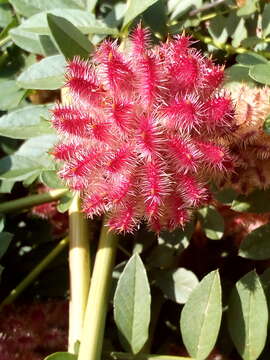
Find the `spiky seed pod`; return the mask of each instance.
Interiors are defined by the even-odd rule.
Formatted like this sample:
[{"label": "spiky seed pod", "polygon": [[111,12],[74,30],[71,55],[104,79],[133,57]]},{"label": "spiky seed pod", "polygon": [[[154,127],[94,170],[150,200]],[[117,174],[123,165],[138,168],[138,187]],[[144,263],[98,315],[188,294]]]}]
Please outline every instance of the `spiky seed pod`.
[{"label": "spiky seed pod", "polygon": [[234,173],[225,185],[232,187],[239,192],[244,193],[249,193],[256,188],[260,188],[264,189],[270,186],[270,136],[264,132],[263,128],[265,120],[270,113],[270,88],[266,87],[262,88],[251,88],[245,85],[239,85],[239,87],[233,88],[232,97],[235,104],[235,130],[232,137],[228,136],[226,144],[229,146],[231,154],[238,158],[238,163]]},{"label": "spiky seed pod", "polygon": [[55,157],[64,162],[60,175],[70,188],[81,191],[84,210],[89,217],[109,212],[108,226],[115,231],[131,232],[136,229],[141,220],[146,220],[150,228],[157,232],[163,229],[173,229],[183,226],[190,217],[191,210],[205,203],[209,198],[206,183],[218,175],[222,177],[231,167],[232,161],[226,147],[220,145],[222,137],[231,133],[234,125],[233,108],[229,96],[220,91],[223,74],[223,68],[214,65],[212,61],[191,47],[192,42],[190,38],[185,36],[177,36],[152,48],[150,38],[150,32],[139,25],[134,31],[131,37],[131,46],[127,52],[121,53],[117,43],[106,40],[99,45],[91,61],[82,61],[77,58],[69,63],[67,71],[67,83],[73,100],[70,106],[56,105],[53,114],[53,124],[59,135],[59,143],[54,150]]}]

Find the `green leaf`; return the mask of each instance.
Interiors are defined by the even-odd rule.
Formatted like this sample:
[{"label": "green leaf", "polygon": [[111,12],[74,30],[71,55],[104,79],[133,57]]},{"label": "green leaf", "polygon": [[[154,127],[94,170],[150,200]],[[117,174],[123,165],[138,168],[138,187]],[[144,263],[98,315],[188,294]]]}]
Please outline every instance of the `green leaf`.
[{"label": "green leaf", "polygon": [[50,106],[44,105],[34,105],[30,106],[27,106],[9,113],[1,117],[0,118],[0,135],[16,139],[25,139],[42,135],[47,134],[54,134],[54,131],[49,121],[45,120],[49,115],[48,110]]},{"label": "green leaf", "polygon": [[50,36],[46,35],[38,35],[39,40],[44,53],[46,56],[50,56],[58,54],[59,52],[58,50],[51,39]]},{"label": "green leaf", "polygon": [[9,24],[3,29],[2,30],[0,33],[0,40],[1,40],[8,36],[10,30],[18,25],[18,19],[15,17],[13,17]]},{"label": "green leaf", "polygon": [[39,13],[46,10],[50,10],[58,8],[72,8],[79,9],[80,7],[76,1],[70,0],[9,0],[11,4],[12,4],[16,11],[26,17],[29,17],[37,13]]},{"label": "green leaf", "polygon": [[270,210],[270,190],[262,191],[264,190],[256,190],[247,196],[243,195],[238,196],[238,198],[233,201],[232,206],[232,210],[240,212],[251,212],[258,213],[269,212]]},{"label": "green leaf", "polygon": [[137,0],[131,0],[128,2],[128,6],[124,17],[123,26],[123,28],[127,26],[130,23],[138,16],[141,14],[147,9],[158,1],[159,0],[143,0],[145,1]]},{"label": "green leaf", "polygon": [[195,274],[191,271],[184,268],[179,268],[176,270],[170,270],[166,271],[163,270],[158,273],[156,280],[157,284],[163,292],[166,297],[178,303],[183,304],[187,301],[191,293],[198,284],[199,283],[198,279]]},{"label": "green leaf", "polygon": [[8,232],[1,232],[0,235],[0,258],[4,255],[7,250],[14,235]]},{"label": "green leaf", "polygon": [[197,360],[202,360],[206,358],[213,348],[216,342],[220,326],[222,313],[221,292],[220,280],[218,270],[210,272],[207,276],[205,276],[199,284],[193,291],[190,296],[182,311],[181,316],[180,324],[183,341],[190,355]]},{"label": "green leaf", "polygon": [[5,226],[6,217],[5,214],[0,213],[0,232],[2,232]]},{"label": "green leaf", "polygon": [[233,201],[237,198],[238,194],[237,193],[234,189],[228,188],[226,188],[219,191],[213,191],[215,199],[216,199],[220,202],[227,205],[231,205]]},{"label": "green leaf", "polygon": [[44,360],[77,360],[77,355],[71,354],[72,353],[62,352],[57,352],[55,353],[50,355],[45,358]]},{"label": "green leaf", "polygon": [[239,252],[239,256],[246,258],[257,260],[264,260],[270,258],[270,224],[266,224],[259,227],[247,235],[242,242],[240,246]]},{"label": "green leaf", "polygon": [[240,7],[239,11],[238,9],[237,11],[237,15],[240,16],[246,16],[250,15],[256,11],[257,9],[257,0],[246,0],[244,6]]},{"label": "green leaf", "polygon": [[66,194],[59,200],[59,202],[57,206],[57,210],[61,213],[65,213],[70,207],[71,203],[73,199],[73,194],[70,192]]},{"label": "green leaf", "polygon": [[87,0],[87,11],[91,12],[89,13],[93,12],[94,13],[95,8],[97,4],[98,0]]},{"label": "green leaf", "polygon": [[61,180],[57,175],[56,171],[54,170],[46,170],[41,173],[40,178],[41,182],[51,188],[63,188],[65,187]]},{"label": "green leaf", "polygon": [[107,28],[101,20],[97,20],[94,15],[89,13],[85,11],[73,9],[52,9],[54,10],[42,12],[32,16],[21,24],[20,28],[25,31],[29,31],[40,34],[45,35],[50,35],[50,31],[47,20],[47,15],[48,13],[65,18],[67,20],[70,22],[84,34],[110,34],[115,35],[118,33],[118,29]]},{"label": "green leaf", "polygon": [[263,125],[263,129],[266,134],[270,134],[270,114],[265,120]]},{"label": "green leaf", "polygon": [[236,57],[236,61],[240,64],[244,66],[250,66],[260,64],[266,64],[268,63],[267,59],[260,55],[255,53],[244,53],[242,54],[241,54]]},{"label": "green leaf", "polygon": [[265,3],[264,8],[262,15],[262,36],[265,37],[270,34],[270,4]]},{"label": "green leaf", "polygon": [[210,22],[208,28],[207,28],[209,33],[215,41],[222,43],[226,43],[226,42],[228,38],[228,32],[226,26],[226,22],[227,18],[221,15],[219,15],[210,20]]},{"label": "green leaf", "polygon": [[[37,158],[40,163],[42,158],[45,160],[46,157],[52,161],[54,160],[48,155],[48,151],[52,149],[55,144],[57,140],[57,136],[55,134],[51,134],[49,135],[42,135],[37,137],[33,137],[25,141],[16,152],[16,155],[18,155],[31,158]],[[43,165],[46,166],[45,162]]]},{"label": "green leaf", "polygon": [[[235,29],[234,33],[231,36],[233,40],[232,41],[232,46],[237,48],[238,47],[241,45],[242,41],[246,39],[248,35],[248,33],[245,22],[244,18],[239,18],[239,21],[236,28]],[[228,30],[228,25],[227,28]]]},{"label": "green leaf", "polygon": [[264,347],[267,335],[268,312],[267,308],[267,304],[263,288],[257,273],[253,271],[247,274],[238,281],[232,292],[229,303],[228,314],[228,326],[231,337],[239,353],[244,360],[256,360],[259,356]]},{"label": "green leaf", "polygon": [[5,4],[0,4],[0,26],[1,28],[5,28],[12,20],[12,12],[10,6],[9,6]]},{"label": "green leaf", "polygon": [[165,0],[160,0],[155,3],[155,4],[151,6],[145,11],[144,10],[143,18],[145,23],[150,27],[152,32],[155,34],[159,34],[163,37],[167,36],[168,30],[167,26],[168,20],[167,9],[167,5]]},{"label": "green leaf", "polygon": [[56,16],[51,14],[47,14],[47,19],[50,30],[53,37],[60,50],[67,59],[71,59],[77,55],[87,59],[94,48],[90,41],[70,22],[64,18]]},{"label": "green leaf", "polygon": [[32,65],[28,68],[18,77],[17,82],[22,88],[31,89],[42,89],[51,90],[58,89],[64,85],[64,75],[66,64],[65,58],[61,55],[54,55],[46,58]]},{"label": "green leaf", "polygon": [[1,180],[0,183],[0,193],[11,193],[13,187],[15,183],[16,182],[11,181]]},{"label": "green leaf", "polygon": [[15,28],[14,28],[9,31],[9,34],[14,43],[19,47],[31,53],[45,55],[44,51],[41,45],[38,34],[31,32],[23,30],[22,26],[21,25]]},{"label": "green leaf", "polygon": [[266,64],[260,64],[252,66],[249,71],[249,76],[256,81],[263,84],[270,85],[270,63]]},{"label": "green leaf", "polygon": [[175,19],[180,17],[190,10],[192,8],[198,8],[202,7],[202,0],[187,0],[183,1],[175,0],[169,0],[168,3],[168,12],[171,13],[170,20]]},{"label": "green leaf", "polygon": [[148,329],[150,321],[150,308],[151,302],[150,289],[145,269],[143,264],[138,254],[134,254],[126,265],[119,279],[115,293],[114,300],[114,315],[115,321],[126,348],[131,350],[133,354],[138,353],[148,339]]},{"label": "green leaf", "polygon": [[10,155],[12,156],[7,156],[1,159],[0,160],[0,179],[4,179],[16,181],[20,181],[24,180],[30,176],[35,174],[39,174],[43,169],[41,164],[35,159],[30,159],[22,156],[16,155]]},{"label": "green leaf", "polygon": [[260,276],[260,280],[263,287],[267,302],[268,308],[268,313],[269,315],[270,307],[270,268],[267,268]]},{"label": "green leaf", "polygon": [[0,82],[1,90],[0,105],[0,109],[4,111],[12,109],[18,106],[20,102],[23,98],[26,92],[26,91],[19,88],[15,80],[5,80],[7,81],[2,81]]},{"label": "green leaf", "polygon": [[223,237],[224,229],[224,220],[220,213],[212,206],[201,208],[198,212],[202,221],[203,229],[203,230],[208,238],[214,240],[218,240],[222,238]]},{"label": "green leaf", "polygon": [[242,83],[242,82],[250,84],[250,83],[254,83],[252,79],[250,78],[249,73],[249,68],[245,66],[239,64],[235,64],[225,70],[226,78],[225,86],[228,87],[228,86],[232,87],[232,86],[236,85],[237,88],[239,88],[239,82]]}]

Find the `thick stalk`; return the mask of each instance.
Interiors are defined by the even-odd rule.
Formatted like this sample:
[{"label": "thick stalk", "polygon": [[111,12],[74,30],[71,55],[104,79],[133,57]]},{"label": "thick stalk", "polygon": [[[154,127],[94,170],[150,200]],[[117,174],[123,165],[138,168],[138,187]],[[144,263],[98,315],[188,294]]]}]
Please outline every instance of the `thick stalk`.
[{"label": "thick stalk", "polygon": [[115,352],[111,352],[106,356],[106,360],[110,360],[108,359],[115,360],[191,360],[193,359],[188,357],[184,357],[165,355],[145,354],[140,354],[134,355],[130,353]]},{"label": "thick stalk", "polygon": [[33,270],[21,281],[17,287],[12,290],[8,296],[4,299],[0,305],[0,311],[6,305],[12,303],[40,274],[56,257],[66,246],[68,243],[68,238],[63,238],[58,244]]},{"label": "thick stalk", "polygon": [[75,346],[78,341],[81,342],[83,323],[90,281],[90,261],[89,242],[87,221],[81,210],[79,194],[75,194],[69,210],[69,242],[70,246],[69,255],[70,281],[70,296],[69,319],[69,341],[68,350],[71,354],[75,352]]},{"label": "thick stalk", "polygon": [[49,191],[45,193],[29,196],[19,199],[8,201],[1,204],[0,205],[0,213],[7,213],[24,209],[30,208],[36,205],[40,205],[41,204],[58,200],[65,195],[68,191],[67,189],[55,189]]},{"label": "thick stalk", "polygon": [[103,340],[108,300],[111,282],[112,272],[114,264],[118,239],[116,235],[108,231],[108,230],[103,223],[101,231],[98,248],[95,261],[87,305],[84,322],[82,340],[79,351],[78,360],[100,360]]}]

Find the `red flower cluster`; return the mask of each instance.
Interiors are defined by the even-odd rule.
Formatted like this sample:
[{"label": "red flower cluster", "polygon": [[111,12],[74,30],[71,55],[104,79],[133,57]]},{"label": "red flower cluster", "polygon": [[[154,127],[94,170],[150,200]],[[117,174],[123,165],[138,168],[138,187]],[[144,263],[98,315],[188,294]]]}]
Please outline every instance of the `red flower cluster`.
[{"label": "red flower cluster", "polygon": [[65,163],[59,175],[72,189],[81,191],[84,204],[84,210],[89,217],[109,212],[109,228],[119,232],[129,232],[135,230],[142,218],[147,221],[151,229],[158,232],[163,229],[172,230],[184,224],[189,218],[191,210],[206,202],[209,196],[206,183],[214,177],[222,175],[232,168],[232,160],[221,140],[234,130],[234,113],[230,97],[219,89],[223,79],[223,68],[215,65],[192,47],[190,37],[177,36],[151,48],[149,31],[138,26],[132,35],[128,49],[122,52],[116,43],[107,40],[100,44],[90,61],[83,61],[77,58],[69,63],[66,86],[70,89],[72,105],[57,105],[53,112],[53,124],[61,138],[60,143],[54,148],[54,156]]}]

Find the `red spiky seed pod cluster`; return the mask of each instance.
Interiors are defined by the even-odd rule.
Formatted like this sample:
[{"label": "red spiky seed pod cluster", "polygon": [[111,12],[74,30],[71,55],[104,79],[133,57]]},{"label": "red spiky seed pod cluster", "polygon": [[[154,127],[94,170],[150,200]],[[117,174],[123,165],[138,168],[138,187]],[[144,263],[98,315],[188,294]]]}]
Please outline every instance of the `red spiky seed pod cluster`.
[{"label": "red spiky seed pod cluster", "polygon": [[220,140],[234,129],[234,112],[229,95],[220,90],[223,77],[223,68],[216,65],[192,47],[190,38],[185,36],[177,36],[151,48],[149,31],[138,26],[133,33],[130,40],[130,48],[123,53],[115,42],[106,40],[98,46],[91,60],[85,61],[75,58],[68,66],[66,86],[69,88],[72,99],[72,105],[57,105],[53,112],[53,124],[61,140],[54,150],[55,157],[64,162],[60,175],[71,189],[81,191],[84,210],[89,217],[109,212],[108,224],[110,229],[120,232],[130,232],[137,228],[141,220],[146,220],[151,229],[158,232],[163,229],[171,230],[183,225],[189,218],[191,210],[206,202],[209,197],[206,182],[218,176],[222,176],[232,168],[232,160],[226,148],[220,145]]}]

